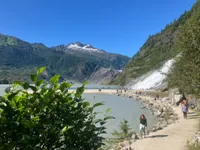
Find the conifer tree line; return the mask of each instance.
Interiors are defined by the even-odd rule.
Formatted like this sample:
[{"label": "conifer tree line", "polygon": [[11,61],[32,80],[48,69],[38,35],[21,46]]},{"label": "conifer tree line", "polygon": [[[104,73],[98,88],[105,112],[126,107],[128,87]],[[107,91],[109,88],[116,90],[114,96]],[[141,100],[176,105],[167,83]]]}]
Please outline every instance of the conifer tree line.
[{"label": "conifer tree line", "polygon": [[179,56],[175,59],[174,64],[168,76],[168,83],[170,88],[174,88],[177,87],[181,92],[185,92],[185,93],[194,95],[195,96],[200,97],[200,0],[198,0],[196,4],[193,6],[192,11],[192,15],[188,21],[182,26],[179,28],[179,32],[177,41],[176,45],[177,49],[179,52]]}]

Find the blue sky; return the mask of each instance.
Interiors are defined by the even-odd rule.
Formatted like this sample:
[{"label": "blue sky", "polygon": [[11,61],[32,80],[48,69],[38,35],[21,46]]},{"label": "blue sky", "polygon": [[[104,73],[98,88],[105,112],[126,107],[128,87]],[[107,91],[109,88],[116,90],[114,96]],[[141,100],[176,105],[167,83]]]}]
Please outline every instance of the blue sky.
[{"label": "blue sky", "polygon": [[182,14],[185,10],[189,10],[196,1],[197,0],[120,0],[0,0],[0,33],[15,36],[19,38],[32,43],[36,42],[43,43],[48,47],[62,44],[66,44],[78,41],[84,43],[91,44],[96,47],[103,49],[109,52],[118,53],[132,57],[146,41],[149,35],[155,34],[165,27],[165,25],[171,22]]}]

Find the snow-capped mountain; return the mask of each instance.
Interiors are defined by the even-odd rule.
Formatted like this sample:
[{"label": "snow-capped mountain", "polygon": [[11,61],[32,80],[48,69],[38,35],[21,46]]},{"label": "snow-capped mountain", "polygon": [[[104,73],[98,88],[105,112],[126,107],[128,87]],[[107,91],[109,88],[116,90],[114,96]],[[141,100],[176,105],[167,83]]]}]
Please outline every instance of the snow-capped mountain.
[{"label": "snow-capped mountain", "polygon": [[83,44],[79,42],[75,42],[77,43],[72,43],[67,45],[66,48],[72,50],[86,51],[91,52],[95,52],[102,53],[104,52],[100,50],[96,48],[95,48],[91,45],[87,44]]},{"label": "snow-capped mountain", "polygon": [[70,52],[74,51],[85,52],[91,52],[100,53],[104,53],[104,51],[96,48],[89,44],[83,44],[79,42],[74,42],[76,43],[71,43],[67,45],[62,45],[54,47],[53,46],[54,50],[56,47],[56,50],[61,51]]}]

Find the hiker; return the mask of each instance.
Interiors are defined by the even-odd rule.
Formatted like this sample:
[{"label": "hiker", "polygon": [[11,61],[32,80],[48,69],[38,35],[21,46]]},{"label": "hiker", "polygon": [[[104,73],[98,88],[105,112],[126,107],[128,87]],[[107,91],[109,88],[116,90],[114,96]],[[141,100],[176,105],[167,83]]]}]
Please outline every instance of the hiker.
[{"label": "hiker", "polygon": [[141,91],[138,91],[138,94],[141,95]]},{"label": "hiker", "polygon": [[188,106],[188,101],[189,100],[183,99],[181,103],[181,107],[183,114],[184,119],[187,119],[188,108],[189,104]]},{"label": "hiker", "polygon": [[140,138],[145,137],[146,133],[147,124],[147,120],[145,116],[144,115],[143,113],[140,117],[140,135],[142,137]]}]

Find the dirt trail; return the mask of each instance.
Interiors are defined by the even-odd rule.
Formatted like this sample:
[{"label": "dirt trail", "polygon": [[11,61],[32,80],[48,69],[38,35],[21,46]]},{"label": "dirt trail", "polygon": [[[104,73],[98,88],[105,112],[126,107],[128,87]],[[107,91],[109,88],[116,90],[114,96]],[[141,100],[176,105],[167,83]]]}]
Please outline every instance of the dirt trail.
[{"label": "dirt trail", "polygon": [[173,107],[174,111],[179,115],[180,119],[174,124],[172,124],[162,130],[152,133],[151,133],[145,138],[141,140],[138,140],[131,145],[131,147],[135,150],[186,150],[187,141],[191,140],[191,139],[197,131],[198,120],[199,116],[198,116],[193,112],[189,111],[188,118],[187,120],[183,118],[182,112],[180,107]]}]

